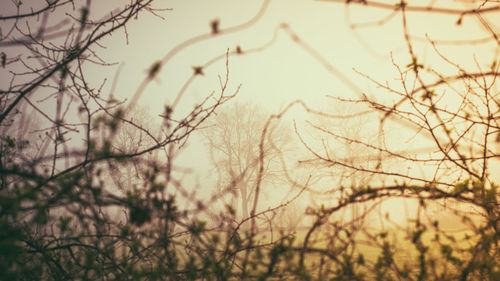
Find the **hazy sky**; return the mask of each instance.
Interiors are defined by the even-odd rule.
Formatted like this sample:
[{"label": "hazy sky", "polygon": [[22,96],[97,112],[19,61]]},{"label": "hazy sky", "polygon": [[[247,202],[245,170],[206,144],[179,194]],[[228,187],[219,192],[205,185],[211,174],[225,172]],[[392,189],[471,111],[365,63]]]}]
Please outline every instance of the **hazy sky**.
[{"label": "hazy sky", "polygon": [[[218,19],[220,31],[246,23],[255,17],[254,22],[242,29],[216,36],[211,36],[183,48],[162,65],[161,72],[139,97],[139,103],[149,107],[152,115],[161,114],[165,105],[172,104],[180,90],[193,73],[193,67],[203,65],[230,50],[240,47],[244,55],[230,55],[229,60],[229,94],[241,85],[237,101],[255,104],[272,114],[296,99],[304,100],[308,105],[324,110],[334,110],[327,95],[345,98],[358,98],[361,93],[388,101],[397,99],[378,88],[360,73],[368,76],[379,82],[397,85],[398,74],[393,63],[405,68],[411,61],[403,34],[401,13],[394,13],[390,10],[323,1],[303,0],[250,1],[246,0],[178,0],[174,1],[157,1],[157,8],[172,9],[159,13],[164,19],[145,13],[127,27],[127,35],[120,31],[101,42],[108,47],[97,52],[106,61],[119,63],[104,69],[96,68],[91,79],[99,86],[105,76],[108,80],[106,87],[110,88],[113,80],[117,79],[115,97],[130,100],[141,82],[147,75],[151,65],[169,55],[171,51],[189,39],[211,32],[210,22]],[[420,62],[435,69],[444,74],[456,74],[457,70],[439,58],[428,40],[467,40],[484,38],[487,34],[476,17],[465,16],[461,25],[457,25],[458,15],[419,13],[409,12],[407,20],[415,51]],[[462,67],[475,70],[479,67],[486,68],[493,58],[498,58],[498,47],[493,42],[486,44],[463,45],[449,44],[438,44],[439,51]],[[225,59],[220,59],[203,70],[204,75],[196,77],[186,90],[175,110],[180,112],[188,110],[213,91],[219,92],[219,75],[225,77]],[[205,163],[200,138],[194,137],[182,160],[185,165]],[[114,5],[125,2],[116,0],[112,1],[92,1],[91,17],[99,18],[113,10]],[[439,5],[449,8],[467,8],[467,1],[409,1],[413,5]],[[494,29],[495,20],[485,15]],[[295,118],[304,118],[297,110]],[[260,50],[252,53],[245,53],[256,48]],[[379,1],[389,3],[394,1]]]},{"label": "hazy sky", "polygon": [[[192,67],[204,64],[213,58],[239,46],[243,51],[262,46],[271,41],[280,25],[284,23],[306,44],[317,53],[339,73],[346,77],[362,91],[368,95],[378,94],[373,84],[353,70],[354,69],[379,81],[393,81],[398,75],[391,61],[391,53],[396,64],[404,67],[410,62],[401,26],[402,22],[400,12],[383,24],[351,29],[350,24],[372,23],[383,19],[392,14],[390,10],[371,8],[355,5],[348,7],[342,3],[306,0],[289,1],[283,0],[273,0],[258,20],[248,28],[228,34],[207,39],[184,48],[165,64],[155,82],[150,85],[140,99],[141,103],[149,105],[153,111],[161,112],[164,104],[171,103],[193,71]],[[188,39],[210,32],[210,21],[218,19],[223,30],[246,22],[255,16],[262,6],[263,1],[220,0],[212,1],[183,0],[179,1],[162,1],[159,8],[169,8],[173,10],[162,13],[164,20],[145,15],[128,27],[129,41],[127,46],[124,34],[116,34],[109,39],[109,48],[103,51],[104,57],[123,64],[116,94],[126,99],[145,76],[149,67],[169,53],[172,49]],[[230,90],[242,85],[238,99],[253,102],[274,112],[294,99],[302,99],[312,105],[322,105],[326,95],[355,98],[359,95],[331,72],[301,45],[294,42],[285,30],[279,28],[274,44],[260,52],[229,58]],[[460,40],[483,37],[485,33],[481,29],[474,18],[466,17],[460,26],[455,24],[458,17],[439,14],[408,13],[408,27],[415,37],[445,40]],[[206,75],[197,77],[187,90],[179,106],[188,105],[193,101],[198,101],[212,91],[218,91],[218,75],[224,75],[224,59],[203,70]],[[474,65],[471,49],[479,61],[490,62],[495,48],[487,43],[464,47],[444,45],[440,46],[444,53],[463,64]],[[415,40],[415,48],[420,60],[424,62],[433,61],[436,55],[429,43],[420,44]],[[453,3],[451,7],[464,8],[461,3],[444,1],[443,6]],[[456,69],[443,66],[443,71],[456,73]],[[434,68],[444,64],[440,61],[434,61]]]},{"label": "hazy sky", "polygon": [[[326,110],[334,110],[327,95],[346,98],[357,98],[363,93],[381,100],[398,100],[380,89],[360,73],[364,74],[380,82],[397,85],[399,76],[393,63],[403,68],[411,62],[403,33],[401,12],[395,14],[390,10],[322,1],[302,0],[272,0],[253,24],[235,32],[211,37],[183,48],[164,65],[161,72],[141,96],[139,102],[150,107],[152,113],[161,113],[165,104],[171,104],[179,91],[193,73],[192,67],[202,65],[239,45],[243,52],[264,46],[268,46],[257,52],[240,56],[235,55],[229,56],[229,90],[242,86],[236,100],[255,104],[273,114],[293,100],[302,99],[310,106]],[[157,8],[172,8],[163,14],[164,20],[146,14],[128,28],[128,45],[123,34],[117,34],[109,39],[109,48],[103,51],[103,56],[109,60],[120,62],[122,66],[116,92],[118,97],[129,98],[153,63],[165,57],[172,50],[187,40],[211,32],[210,23],[217,18],[221,30],[240,25],[254,18],[263,7],[264,1],[224,0],[206,1],[183,0],[179,1],[162,1]],[[458,15],[409,12],[407,16],[408,29],[411,33],[414,50],[420,62],[448,75],[457,74],[457,69],[444,62],[434,50],[428,40],[443,40],[444,44],[437,45],[440,52],[463,67],[477,71],[476,63],[485,69],[497,55],[495,43],[458,45],[449,43],[455,41],[485,38],[487,34],[476,17],[464,17],[461,25],[457,25]],[[213,91],[218,92],[219,86],[218,75],[225,76],[225,60],[221,59],[203,70],[205,76],[199,76],[189,85],[176,110],[186,110]],[[203,148],[197,146],[201,140],[195,137],[183,155],[183,164],[202,163]],[[442,7],[462,9],[468,6],[466,2],[448,1],[412,1],[412,5],[433,5]],[[303,118],[298,110],[296,118]],[[288,30],[297,36],[296,41]],[[485,16],[494,25],[494,20]],[[285,24],[289,29],[282,28]]]},{"label": "hazy sky", "polygon": [[[250,101],[274,112],[294,99],[303,99],[309,104],[322,105],[325,95],[353,98],[360,96],[353,87],[346,84],[346,78],[366,95],[378,95],[375,85],[354,70],[367,75],[378,81],[392,81],[398,76],[391,60],[391,54],[396,64],[405,67],[410,61],[402,29],[402,15],[391,10],[335,2],[308,0],[274,0],[270,1],[222,0],[179,0],[174,1],[157,1],[156,8],[172,9],[159,13],[164,19],[144,13],[136,20],[131,21],[127,29],[128,43],[124,32],[118,32],[102,41],[106,49],[97,50],[98,54],[108,62],[116,62],[120,64],[93,72],[97,86],[106,77],[110,86],[115,74],[121,66],[116,92],[117,97],[129,99],[153,63],[163,58],[184,41],[211,32],[210,22],[217,19],[222,31],[247,22],[262,12],[254,22],[243,29],[217,36],[209,36],[180,50],[164,65],[155,82],[150,84],[140,99],[140,103],[150,106],[152,112],[161,113],[165,104],[172,103],[176,95],[193,72],[192,67],[202,65],[239,45],[244,56],[233,56],[229,57],[230,89],[243,85],[237,99]],[[426,36],[432,40],[459,40],[483,38],[487,35],[475,16],[465,16],[461,25],[457,25],[458,15],[417,13],[408,12],[408,25],[419,60],[444,72],[457,73],[456,69],[445,65],[442,60],[436,60],[437,56],[430,43],[425,41]],[[476,61],[483,67],[497,56],[497,46],[491,41],[489,44],[461,45],[438,45],[439,50],[462,66],[475,68]],[[223,58],[204,70],[205,76],[198,76],[188,88],[179,105],[179,109],[203,98],[209,93],[218,90],[218,75],[225,75]],[[100,18],[127,1],[92,1],[91,17]],[[452,8],[466,8],[467,1],[411,1],[410,5],[431,5]],[[5,14],[15,6],[8,1],[0,4]],[[245,54],[248,50],[264,46],[272,40],[273,44],[258,52]],[[297,42],[283,27],[284,23],[298,38]],[[485,18],[495,28],[495,21],[486,14]],[[24,3],[22,7],[29,9],[31,5]],[[325,67],[326,62],[332,69]],[[380,2],[393,3],[385,0]]]}]

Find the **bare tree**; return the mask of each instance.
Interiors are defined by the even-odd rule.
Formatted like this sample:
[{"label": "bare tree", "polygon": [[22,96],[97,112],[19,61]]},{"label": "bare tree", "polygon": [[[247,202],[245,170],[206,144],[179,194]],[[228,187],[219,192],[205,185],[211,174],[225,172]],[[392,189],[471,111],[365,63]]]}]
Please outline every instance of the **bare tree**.
[{"label": "bare tree", "polygon": [[231,189],[230,205],[237,210],[241,210],[241,219],[249,218],[255,199],[255,191],[259,170],[259,158],[264,158],[264,172],[260,176],[266,188],[262,188],[262,193],[266,193],[270,196],[279,198],[284,196],[288,192],[284,178],[281,156],[291,146],[291,135],[283,125],[273,124],[266,136],[262,155],[259,151],[260,140],[267,118],[265,112],[256,105],[248,105],[237,103],[219,112],[214,117],[213,125],[204,132],[217,178],[217,185],[221,191],[227,192],[227,186]]}]

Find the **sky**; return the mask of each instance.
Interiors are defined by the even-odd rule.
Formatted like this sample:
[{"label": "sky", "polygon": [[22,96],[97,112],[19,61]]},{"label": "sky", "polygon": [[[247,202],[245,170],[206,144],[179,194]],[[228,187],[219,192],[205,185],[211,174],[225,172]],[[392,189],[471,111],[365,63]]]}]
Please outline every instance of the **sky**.
[{"label": "sky", "polygon": [[[167,10],[159,12],[162,18],[143,13],[127,27],[127,32],[119,32],[103,40],[102,44],[105,48],[98,50],[99,56],[108,62],[117,62],[103,71],[96,68],[90,76],[96,86],[101,84],[104,76],[108,79],[104,89],[109,89],[116,82],[115,98],[130,100],[154,63],[164,60],[161,71],[139,96],[138,104],[148,108],[151,115],[156,116],[162,113],[165,105],[171,105],[193,72],[193,67],[203,65],[218,57],[222,58],[203,69],[204,75],[199,75],[191,82],[174,110],[180,115],[211,93],[219,91],[219,77],[226,77],[225,53],[239,46],[244,55],[230,55],[227,62],[229,71],[229,93],[234,92],[241,86],[234,102],[256,105],[266,112],[277,113],[292,101],[301,99],[309,106],[334,114],[346,111],[336,105],[329,96],[350,99],[357,99],[363,94],[381,101],[395,101],[395,97],[386,93],[369,79],[397,86],[399,75],[395,66],[404,67],[411,62],[404,37],[401,14],[389,10],[327,1],[295,0],[250,1],[246,0],[176,0],[172,1],[158,1],[154,7]],[[442,60],[428,40],[464,40],[484,38],[487,34],[477,18],[467,16],[457,26],[458,15],[416,13],[408,13],[408,29],[413,37],[414,49],[420,62],[444,74],[457,74],[457,69]],[[486,68],[494,58],[498,58],[498,47],[493,43],[469,45],[438,44],[439,51],[466,69]],[[183,166],[203,169],[209,162],[202,135],[194,135],[179,160]],[[124,1],[92,1],[91,17],[100,18]],[[467,1],[410,1],[414,4],[454,8],[470,7]],[[211,36],[211,23],[218,20],[220,30],[224,31],[251,21],[243,28],[216,36]],[[309,118],[301,109],[290,112],[290,118],[301,122]],[[184,47],[172,55],[172,51],[191,39],[208,34],[204,39]],[[368,120],[365,124],[366,132],[376,129],[376,121],[371,128]],[[411,144],[426,147],[426,140],[416,140]],[[415,134],[411,129],[398,128],[408,136]],[[485,18],[496,28],[494,19],[486,14]],[[207,172],[201,171],[198,180]]]},{"label": "sky", "polygon": [[[396,64],[404,66],[410,62],[401,26],[401,16],[389,10],[326,1],[308,0],[287,1],[283,0],[262,1],[224,0],[201,1],[197,0],[180,0],[176,1],[158,1],[154,7],[170,10],[157,13],[164,19],[144,13],[127,27],[127,36],[122,31],[104,39],[102,44],[107,47],[96,52],[106,61],[118,63],[104,70],[105,76],[97,68],[94,74],[95,85],[100,85],[104,77],[108,78],[107,86],[111,87],[111,80],[116,79],[116,97],[131,100],[132,93],[146,76],[151,65],[169,55],[177,47],[188,40],[205,34],[210,34],[210,21],[219,20],[219,29],[224,30],[255,20],[244,28],[217,36],[209,36],[180,50],[163,65],[161,71],[139,99],[140,103],[151,107],[151,112],[162,112],[165,104],[172,103],[176,95],[194,71],[192,67],[201,65],[239,46],[245,54],[241,56],[233,55],[229,57],[229,81],[232,90],[241,85],[237,99],[247,102],[254,102],[272,112],[277,111],[293,100],[300,99],[311,105],[323,105],[327,95],[348,98],[357,98],[362,92],[369,96],[378,94],[376,86],[362,75],[366,75],[377,81],[391,81],[398,77],[391,56]],[[456,25],[458,15],[408,13],[408,28],[415,38],[425,39],[456,40],[483,38],[485,33],[476,19],[466,16],[460,25]],[[218,89],[218,75],[225,76],[225,60],[221,59],[204,69],[205,76],[197,76],[180,101],[179,108],[188,108],[209,93]],[[482,65],[487,65],[496,56],[494,44],[477,44],[471,46],[439,45],[440,50],[448,57],[468,67],[474,67],[475,59]],[[414,44],[420,60],[432,63],[432,67],[441,67],[444,72],[456,73],[456,70],[437,60],[431,44],[415,39]],[[91,1],[91,18],[102,18],[124,1]],[[467,7],[467,1],[419,1],[414,4],[460,8]],[[5,3],[1,7],[6,12],[12,9],[13,5]],[[268,47],[250,54],[245,52],[264,46]],[[294,41],[290,33],[296,34],[298,41]],[[382,24],[376,23],[385,19]]]},{"label": "sky", "polygon": [[[276,113],[294,100],[303,100],[307,105],[336,115],[338,108],[328,96],[355,99],[364,94],[382,101],[392,101],[396,98],[379,89],[368,77],[382,83],[397,85],[399,76],[395,64],[403,68],[411,61],[403,34],[401,14],[392,15],[390,10],[321,1],[301,0],[293,1],[277,0],[269,1],[268,7],[264,1],[196,1],[184,0],[163,2],[161,8],[172,8],[164,14],[165,20],[155,18],[141,19],[129,29],[129,43],[125,46],[123,38],[113,41],[109,50],[124,64],[120,74],[123,79],[117,90],[137,87],[126,83],[138,81],[127,78],[140,71],[146,72],[152,63],[168,55],[170,51],[183,42],[199,35],[210,33],[210,23],[217,19],[221,30],[242,24],[257,16],[257,21],[244,29],[214,37],[192,44],[176,53],[162,68],[161,72],[140,98],[140,103],[149,106],[153,112],[162,110],[163,104],[171,104],[176,94],[193,72],[192,67],[201,65],[239,46],[243,52],[257,48],[266,47],[254,53],[228,57],[230,90],[242,85],[234,102],[254,104],[270,113]],[[448,75],[455,75],[458,71],[439,57],[428,40],[466,40],[483,38],[487,35],[478,20],[471,17],[464,17],[461,25],[457,25],[458,15],[408,13],[408,28],[414,39],[413,46],[420,62]],[[437,45],[441,53],[464,68],[477,70],[477,65],[486,68],[497,55],[498,47],[494,43],[467,45],[445,44]],[[204,70],[205,76],[198,76],[188,88],[178,106],[180,110],[190,107],[212,91],[218,91],[218,76],[225,76],[225,60],[221,59]],[[206,147],[198,146],[205,141],[199,135],[193,137],[179,159],[183,165],[190,167],[209,166]],[[392,212],[392,219],[399,222],[408,217],[408,204],[400,201],[386,202],[381,212]],[[396,137],[392,145],[405,149],[417,149],[431,145],[429,140],[417,138],[405,143]],[[310,119],[302,110],[298,109],[291,112],[291,118],[298,122]],[[440,1],[441,7],[464,8],[468,3],[453,1]],[[416,131],[395,126],[400,138],[404,134],[409,141]],[[363,125],[362,133],[371,134],[377,129],[377,121]],[[406,167],[418,173],[433,174],[425,168]],[[203,182],[208,170],[200,168],[197,180]],[[438,5],[433,1],[418,1],[417,5]],[[451,99],[450,106],[457,101]],[[414,210],[415,204],[409,207]]]},{"label": "sky", "polygon": [[[285,23],[310,49],[316,52],[339,73],[348,79],[366,94],[373,94],[373,85],[359,74],[355,70],[381,81],[395,79],[395,70],[390,58],[391,54],[397,64],[405,65],[409,62],[401,26],[401,16],[395,16],[382,26],[373,26],[352,30],[349,25],[376,21],[385,18],[392,11],[360,7],[347,8],[345,4],[306,0],[291,1],[275,0],[270,2],[257,22],[245,29],[215,37],[190,45],[179,52],[165,64],[156,81],[140,99],[142,103],[155,107],[172,101],[172,97],[182,86],[192,72],[192,67],[202,65],[211,59],[239,46],[243,51],[262,46],[271,40],[280,26]],[[298,99],[320,104],[326,95],[357,98],[359,94],[330,72],[307,50],[295,42],[283,29],[279,29],[274,44],[259,52],[243,56],[233,56],[229,58],[230,81],[232,85],[243,85],[238,97],[243,100],[261,101],[259,105],[275,111],[293,100]],[[263,1],[183,1],[161,1],[161,8],[171,8],[171,11],[162,13],[166,20],[145,16],[128,28],[129,44],[125,44],[124,36],[113,36],[108,49],[110,59],[125,64],[121,74],[125,81],[120,81],[117,92],[130,88],[129,82],[139,83],[140,79],[134,80],[127,77],[145,75],[151,65],[185,40],[210,32],[210,21],[217,19],[222,30],[244,23],[254,17],[262,6]],[[432,39],[459,40],[482,37],[477,24],[466,18],[460,27],[455,24],[457,16],[415,14],[408,15],[409,29],[418,37],[425,38],[426,34]],[[189,103],[191,97],[196,100],[217,88],[217,75],[224,75],[224,59],[204,70],[205,76],[195,81],[188,91],[184,103]],[[429,44],[417,44],[417,49],[423,62],[436,59]],[[483,57],[484,50],[493,50],[492,46],[476,45],[473,50],[479,60],[490,61],[492,57]],[[463,57],[462,48],[455,46],[444,46],[447,57]],[[461,63],[472,65],[471,53]],[[122,96],[127,97],[125,90]]]},{"label": "sky", "polygon": [[[218,61],[203,69],[204,75],[198,76],[190,83],[175,110],[181,115],[209,94],[219,90],[219,76],[225,77],[225,64],[224,53],[239,46],[244,54],[229,56],[229,92],[235,91],[240,86],[235,102],[255,104],[269,113],[276,113],[292,101],[300,99],[312,107],[333,113],[332,101],[328,96],[350,99],[360,98],[363,93],[380,101],[393,102],[397,97],[389,95],[369,79],[399,87],[397,70],[394,64],[404,68],[410,61],[402,28],[401,16],[389,10],[321,1],[302,0],[292,1],[277,0],[269,1],[207,1],[185,0],[159,2],[158,7],[172,9],[161,13],[164,19],[145,14],[128,27],[128,43],[123,34],[116,34],[109,38],[108,49],[101,51],[105,60],[120,63],[116,68],[110,68],[108,73],[119,70],[115,95],[123,99],[131,99],[131,89],[136,89],[154,63],[170,56],[171,52],[188,40],[211,32],[210,22],[217,20],[221,30],[230,29],[256,18],[254,22],[242,29],[217,36],[209,36],[176,52],[162,67],[161,71],[140,97],[138,102],[149,107],[152,113],[162,114],[165,105],[171,105],[186,82],[193,74],[193,67],[202,65],[219,56]],[[453,75],[458,71],[438,57],[432,46],[425,38],[444,40],[465,40],[483,38],[486,34],[476,19],[469,17],[464,18],[461,25],[456,25],[457,15],[413,13],[408,13],[408,29],[416,39],[412,41],[420,62],[430,66],[444,74]],[[494,44],[458,45],[442,44],[437,47],[448,58],[467,68],[476,69],[476,61],[484,67],[490,64],[498,49]],[[439,1],[443,7],[465,8],[468,3],[453,1]],[[308,118],[302,110],[296,108],[290,118],[303,119]],[[188,160],[204,153],[194,148],[184,154]],[[438,5],[433,1],[428,1],[429,5]],[[255,49],[259,50],[252,53],[244,53]],[[373,24],[386,19],[382,24]],[[95,2],[96,7],[103,4]]]},{"label": "sky", "polygon": [[[267,1],[221,0],[202,1],[196,0],[180,0],[176,1],[158,1],[154,7],[170,10],[159,13],[163,19],[145,13],[128,25],[126,37],[124,32],[119,32],[103,40],[104,49],[98,50],[98,54],[106,61],[118,63],[113,67],[105,68],[108,80],[115,77],[110,74],[119,72],[116,95],[124,99],[130,99],[131,93],[146,76],[151,65],[168,55],[174,49],[186,41],[204,34],[210,34],[210,21],[219,20],[219,29],[224,30],[255,20],[244,28],[217,36],[209,36],[180,50],[165,63],[156,79],[139,99],[141,103],[150,106],[152,112],[162,112],[164,104],[172,103],[176,94],[193,72],[192,67],[204,64],[212,59],[240,46],[245,55],[241,56],[232,55],[229,59],[230,83],[233,89],[242,84],[238,99],[257,102],[263,107],[272,111],[276,111],[295,99],[302,99],[310,104],[322,105],[326,95],[350,98],[359,97],[359,91],[368,95],[377,94],[375,85],[362,76],[366,75],[378,81],[392,81],[398,76],[390,56],[397,65],[405,66],[409,62],[400,13],[393,16],[391,10],[366,7],[362,5],[346,5],[340,1],[298,0],[294,1],[278,0]],[[456,70],[437,60],[431,45],[418,39],[460,40],[482,38],[486,35],[477,18],[465,17],[460,25],[456,25],[458,15],[416,13],[408,13],[408,28],[415,37],[414,43],[419,59],[447,72],[456,72]],[[476,59],[483,67],[497,56],[495,43],[459,46],[455,45],[439,45],[439,49],[448,57],[467,67],[474,67]],[[221,59],[204,70],[205,75],[198,77],[190,86],[179,107],[186,106],[218,88],[218,75],[225,75],[225,60]],[[125,2],[115,1],[91,1],[91,18],[100,18]],[[424,6],[429,5],[453,8],[473,7],[466,1],[446,1],[420,1],[413,3]],[[267,45],[270,41],[274,42],[262,50],[249,54],[244,52]],[[2,3],[4,14],[13,8],[12,3]],[[95,71],[95,82],[100,85],[103,75]],[[295,42],[289,32],[294,33],[299,40]],[[495,27],[493,18],[488,20]],[[324,66],[326,62],[333,71]]]},{"label": "sky", "polygon": [[[410,61],[401,26],[402,22],[400,14],[391,17],[382,25],[361,25],[379,21],[391,15],[392,11],[355,5],[348,6],[341,3],[305,0],[292,1],[272,0],[254,24],[242,30],[209,38],[188,46],[177,53],[163,66],[161,72],[140,98],[140,103],[150,106],[152,112],[161,112],[165,104],[172,103],[177,93],[192,74],[194,66],[202,65],[214,58],[240,46],[243,51],[264,46],[277,34],[272,44],[261,51],[241,56],[233,55],[229,57],[229,84],[231,89],[241,88],[236,99],[244,102],[255,103],[271,112],[276,112],[294,100],[301,99],[311,106],[321,108],[327,104],[330,96],[355,99],[362,93],[380,100],[395,98],[380,91],[366,76],[383,83],[397,81],[398,75],[394,64],[404,68]],[[263,1],[162,1],[160,8],[172,9],[163,13],[164,20],[146,15],[128,28],[128,45],[122,33],[110,38],[109,48],[103,51],[103,56],[111,61],[120,62],[121,68],[116,94],[124,98],[130,97],[130,89],[135,89],[152,64],[166,56],[170,51],[183,42],[199,35],[210,33],[210,22],[217,19],[222,30],[247,22],[254,17],[262,7]],[[414,38],[414,48],[420,61],[446,74],[456,74],[457,70],[441,60],[425,37],[434,40],[465,40],[483,38],[486,34],[476,19],[469,17],[464,18],[461,25],[456,25],[458,15],[408,13],[408,27]],[[438,45],[439,51],[465,68],[477,69],[476,62],[484,68],[497,56],[497,45],[491,44],[459,45],[444,44]],[[204,70],[205,76],[198,76],[188,88],[179,105],[187,108],[211,92],[218,90],[218,75],[225,76],[225,60],[221,59]],[[440,1],[444,7],[467,8],[466,2]],[[281,27],[284,23],[300,39],[299,44]],[[437,5],[433,0],[425,3]],[[351,25],[361,26],[353,29]]]}]

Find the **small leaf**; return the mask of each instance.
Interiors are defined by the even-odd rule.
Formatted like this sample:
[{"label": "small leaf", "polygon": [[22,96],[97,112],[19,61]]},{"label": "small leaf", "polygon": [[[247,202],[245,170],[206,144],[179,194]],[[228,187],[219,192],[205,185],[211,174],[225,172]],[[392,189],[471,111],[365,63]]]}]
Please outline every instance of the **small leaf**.
[{"label": "small leaf", "polygon": [[213,20],[212,20],[210,24],[211,25],[212,33],[212,34],[216,34],[219,33],[219,20],[217,19]]},{"label": "small leaf", "polygon": [[0,56],[1,56],[1,65],[4,69],[6,65],[6,63],[7,57],[5,53],[3,51]]},{"label": "small leaf", "polygon": [[360,265],[364,265],[365,263],[364,257],[361,253],[358,257],[357,263]]},{"label": "small leaf", "polygon": [[204,75],[203,68],[204,67],[198,66],[194,67],[193,66],[194,74],[197,75]]},{"label": "small leaf", "polygon": [[155,62],[151,67],[149,71],[149,75],[148,75],[150,79],[152,79],[157,75],[161,68],[161,62],[159,61],[157,62]]},{"label": "small leaf", "polygon": [[432,98],[436,95],[433,90],[426,90],[424,94],[421,97],[423,101],[428,100],[432,100]]},{"label": "small leaf", "polygon": [[7,136],[5,139],[5,143],[6,142],[8,147],[13,148],[15,147],[15,141],[11,138],[9,137],[11,136]]},{"label": "small leaf", "polygon": [[83,26],[87,20],[89,11],[87,8],[82,8],[81,11],[82,14],[80,20],[80,22]]},{"label": "small leaf", "polygon": [[72,219],[73,218],[69,216],[67,217],[60,217],[59,227],[61,231],[62,232],[66,232],[64,231],[68,230],[69,223],[70,223]]}]

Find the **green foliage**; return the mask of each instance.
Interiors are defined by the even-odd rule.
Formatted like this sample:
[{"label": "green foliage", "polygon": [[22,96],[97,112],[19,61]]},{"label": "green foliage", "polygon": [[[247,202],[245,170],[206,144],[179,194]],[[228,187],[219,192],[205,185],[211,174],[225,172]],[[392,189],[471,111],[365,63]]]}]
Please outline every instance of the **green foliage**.
[{"label": "green foliage", "polygon": [[138,226],[140,226],[147,222],[151,221],[151,211],[145,200],[143,199],[138,191],[133,192],[127,192],[127,206],[129,209],[129,215],[130,221]]}]

